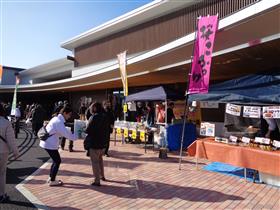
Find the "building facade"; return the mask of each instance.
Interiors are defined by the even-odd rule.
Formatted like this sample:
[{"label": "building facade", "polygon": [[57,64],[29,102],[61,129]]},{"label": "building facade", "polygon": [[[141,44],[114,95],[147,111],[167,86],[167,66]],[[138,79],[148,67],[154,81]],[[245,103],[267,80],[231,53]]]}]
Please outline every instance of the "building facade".
[{"label": "building facade", "polygon": [[[215,42],[211,72],[210,83],[218,82],[280,66],[278,59],[280,51],[280,0],[193,0],[186,1],[166,0],[157,0],[139,8],[70,39],[62,43],[62,47],[73,52],[74,58],[70,60],[60,60],[66,67],[59,66],[59,62],[53,65],[52,63],[25,70],[20,73],[23,78],[19,91],[28,94],[36,92],[61,93],[68,95],[74,103],[79,103],[81,97],[94,97],[95,93],[104,95],[104,99],[115,91],[120,91],[122,87],[116,55],[127,50],[127,69],[129,88],[129,94],[148,86],[169,85],[179,89],[185,89],[188,77],[188,72],[190,68],[196,29],[197,17],[218,14],[219,18],[219,26]],[[0,92],[9,92],[13,91],[13,86],[2,85]],[[48,79],[43,79],[44,72],[56,72],[61,72],[56,75],[48,75]]]}]

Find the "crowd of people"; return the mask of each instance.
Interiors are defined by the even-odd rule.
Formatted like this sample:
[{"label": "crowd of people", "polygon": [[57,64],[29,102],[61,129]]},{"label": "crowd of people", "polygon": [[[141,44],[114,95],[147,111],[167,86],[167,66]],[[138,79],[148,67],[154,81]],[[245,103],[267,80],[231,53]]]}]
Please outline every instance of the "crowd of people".
[{"label": "crowd of people", "polygon": [[[141,102],[137,102],[135,106],[135,108],[132,108],[128,110],[128,121],[137,122],[146,122],[150,126],[154,125],[156,123],[165,123],[165,118],[166,116],[167,117],[166,122],[170,124],[175,118],[174,112],[173,111],[174,107],[174,103],[172,102],[169,103],[167,109],[166,111],[165,109],[166,104],[160,103],[155,104],[152,102],[146,102],[148,103]],[[167,110],[167,116],[164,114]]]},{"label": "crowd of people", "polygon": [[[38,139],[40,147],[46,151],[52,160],[49,176],[47,182],[49,186],[58,186],[63,185],[62,181],[56,178],[61,162],[61,158],[59,152],[59,148],[64,149],[65,139],[70,140],[69,152],[73,151],[73,141],[78,140],[76,134],[73,133],[73,129],[69,130],[66,126],[69,125],[73,125],[74,119],[87,120],[87,125],[85,131],[87,135],[84,141],[84,146],[91,161],[92,165],[93,174],[95,178],[91,184],[95,186],[101,186],[100,180],[106,181],[104,173],[103,159],[103,155],[109,156],[110,135],[113,131],[113,129],[115,118],[112,110],[110,101],[104,101],[103,105],[98,102],[94,102],[87,107],[82,103],[78,113],[74,112],[70,105],[67,101],[58,101],[55,105],[52,111],[45,109],[43,105],[39,104],[35,104],[28,105],[24,108],[20,102],[17,106],[17,110],[21,113],[18,117],[21,122],[32,123],[32,130],[35,136],[44,128],[45,132],[48,134],[48,138],[44,139]],[[19,155],[18,147],[17,149],[15,130],[8,118],[11,112],[11,107],[9,103],[0,103],[0,203],[5,202],[8,198],[5,191],[6,175],[6,171],[9,152],[13,153],[16,159]]]}]

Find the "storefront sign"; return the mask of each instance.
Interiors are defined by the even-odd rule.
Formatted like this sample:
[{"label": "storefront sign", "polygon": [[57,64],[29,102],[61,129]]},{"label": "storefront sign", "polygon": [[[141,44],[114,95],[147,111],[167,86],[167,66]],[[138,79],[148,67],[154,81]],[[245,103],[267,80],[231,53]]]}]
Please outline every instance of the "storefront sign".
[{"label": "storefront sign", "polygon": [[214,42],[216,31],[218,27],[218,16],[207,16],[201,17],[198,21],[198,25],[197,34],[195,42],[194,55],[192,63],[192,67],[191,74],[189,78],[189,87],[188,94],[203,93],[207,93],[209,88],[210,69],[211,65]]},{"label": "storefront sign", "polygon": [[226,106],[226,113],[236,116],[240,116],[241,112],[241,106],[238,105],[228,104]]},{"label": "storefront sign", "polygon": [[214,108],[217,109],[215,108],[219,108],[219,103],[217,102],[210,102],[204,101],[206,102],[200,102],[200,108],[209,108],[207,109],[212,108],[210,109]]},{"label": "storefront sign", "polygon": [[280,106],[271,106],[267,107],[263,107],[263,118],[269,118],[280,119]]},{"label": "storefront sign", "polygon": [[243,109],[243,117],[254,118],[260,118],[261,116],[261,107],[253,106],[244,106]]}]

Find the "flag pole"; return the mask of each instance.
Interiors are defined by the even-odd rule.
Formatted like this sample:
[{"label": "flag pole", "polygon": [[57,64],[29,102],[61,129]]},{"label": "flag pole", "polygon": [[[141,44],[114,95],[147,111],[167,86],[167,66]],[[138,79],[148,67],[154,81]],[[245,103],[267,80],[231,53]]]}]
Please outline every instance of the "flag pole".
[{"label": "flag pole", "polygon": [[[198,25],[198,21],[197,20],[195,31],[195,38],[193,46],[193,56],[191,56],[191,64],[188,75],[188,87],[186,92],[186,96],[184,108],[183,126],[181,138],[180,152],[179,163],[179,170],[181,170],[182,155],[183,145],[185,134],[186,118],[188,117],[189,113],[189,109],[187,110],[188,99],[189,97],[189,91],[188,93],[189,88],[191,73],[192,66],[194,53],[195,47],[197,36]],[[200,16],[196,18],[198,20],[202,17]]]}]

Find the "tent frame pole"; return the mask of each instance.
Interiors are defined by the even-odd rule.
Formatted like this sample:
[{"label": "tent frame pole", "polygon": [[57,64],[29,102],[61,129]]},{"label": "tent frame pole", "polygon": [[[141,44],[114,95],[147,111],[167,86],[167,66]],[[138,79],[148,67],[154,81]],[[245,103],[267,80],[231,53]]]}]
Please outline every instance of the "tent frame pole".
[{"label": "tent frame pole", "polygon": [[164,148],[168,147],[167,146],[167,129],[168,125],[167,120],[167,112],[168,106],[167,101],[168,103],[167,99],[167,95],[166,97],[165,102],[165,132],[166,130],[165,135],[165,144]]},{"label": "tent frame pole", "polygon": [[187,108],[188,98],[189,94],[187,94],[186,97],[184,108],[184,116],[183,125],[181,141],[180,150],[179,166],[179,170],[181,170],[182,154],[183,148],[183,144],[185,135],[186,119],[188,117],[188,113]]},{"label": "tent frame pole", "polygon": [[[189,95],[189,89],[190,79],[192,74],[191,73],[193,61],[193,58],[195,50],[195,46],[197,38],[198,25],[198,21],[197,21],[195,29],[195,37],[193,45],[193,56],[191,56],[191,63],[190,68],[188,74],[188,87],[186,92],[186,96],[184,109],[184,113],[183,126],[181,138],[180,152],[179,163],[179,170],[181,170],[182,155],[183,145],[185,134],[185,130],[186,118],[188,118],[189,112],[189,108],[187,107]],[[197,19],[198,20],[202,17],[200,16],[198,16]]]}]

